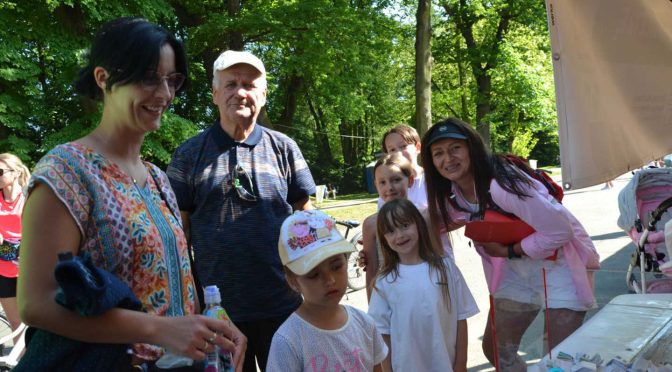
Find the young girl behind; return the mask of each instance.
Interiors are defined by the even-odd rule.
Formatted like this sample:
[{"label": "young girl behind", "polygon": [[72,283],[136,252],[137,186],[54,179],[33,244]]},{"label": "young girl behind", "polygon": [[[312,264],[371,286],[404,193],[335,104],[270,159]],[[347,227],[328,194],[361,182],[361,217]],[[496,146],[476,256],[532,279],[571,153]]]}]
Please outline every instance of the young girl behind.
[{"label": "young girl behind", "polygon": [[339,371],[343,370],[382,371],[380,364],[388,353],[388,349],[370,316],[359,310],[339,303],[347,288],[347,256],[356,250],[354,246],[343,238],[337,230],[333,219],[321,211],[309,210],[296,212],[285,220],[281,228],[278,247],[288,284],[303,296],[303,303],[280,327],[273,338],[266,368],[267,372],[306,371]]},{"label": "young girl behind", "polygon": [[383,262],[373,287],[369,311],[390,350],[385,365],[391,363],[392,371],[466,371],[467,355],[467,318],[476,314],[479,310],[462,276],[452,259],[442,256],[432,245],[427,224],[417,208],[408,200],[400,199],[387,202],[380,210],[377,221],[377,232],[380,240]]},{"label": "young girl behind", "polygon": [[[424,170],[418,163],[418,156],[422,147],[420,138],[417,132],[414,128],[404,124],[399,124],[387,131],[382,138],[382,150],[384,154],[398,153],[410,161],[414,174],[413,181],[407,192],[407,199],[411,201],[421,212],[426,219],[430,219],[425,214],[428,208],[427,195],[425,180]],[[439,232],[439,239],[446,255],[454,259],[453,251],[448,233],[445,229]],[[378,209],[380,209],[384,203],[383,197],[379,197],[378,202]]]},{"label": "young girl behind", "polygon": [[[403,156],[399,153],[391,153],[384,156],[377,161],[373,168],[375,186],[383,203],[397,199],[406,199],[408,194],[409,187],[413,186],[414,178],[414,171],[411,163]],[[379,264],[378,244],[376,234],[376,223],[378,213],[374,213],[365,219],[362,228],[362,242],[363,246],[361,255],[366,262],[365,264],[367,297],[370,298],[371,294],[371,284],[377,275]]]},{"label": "young girl behind", "polygon": [[[414,128],[404,124],[399,124],[390,129],[383,135],[381,143],[383,154],[399,153],[410,162],[414,172],[414,181],[409,187],[407,197],[420,211],[427,209],[427,197],[424,180],[424,173],[423,169],[417,162],[421,147],[420,137]],[[382,207],[384,201],[381,196],[378,200],[378,208]]]}]

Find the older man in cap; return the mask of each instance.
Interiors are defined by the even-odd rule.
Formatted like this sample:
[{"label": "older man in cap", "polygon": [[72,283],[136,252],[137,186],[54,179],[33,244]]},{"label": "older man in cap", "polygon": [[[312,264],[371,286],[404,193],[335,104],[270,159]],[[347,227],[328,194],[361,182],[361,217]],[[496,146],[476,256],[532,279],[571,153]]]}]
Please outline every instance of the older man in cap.
[{"label": "older man in cap", "polygon": [[284,219],[295,210],[311,209],[309,195],[315,193],[315,184],[307,165],[295,141],[283,134],[263,127],[256,122],[267,96],[266,70],[261,60],[249,52],[227,51],[220,55],[214,63],[212,88],[213,100],[219,111],[219,119],[211,127],[182,144],[175,152],[167,172],[181,211],[185,230],[193,248],[195,275],[202,286],[217,285],[222,295],[222,304],[233,321],[248,338],[248,343],[244,371],[256,371],[255,358],[260,368],[264,371],[272,337],[276,330],[301,302],[299,294],[291,290],[285,281],[277,247],[280,228]]}]

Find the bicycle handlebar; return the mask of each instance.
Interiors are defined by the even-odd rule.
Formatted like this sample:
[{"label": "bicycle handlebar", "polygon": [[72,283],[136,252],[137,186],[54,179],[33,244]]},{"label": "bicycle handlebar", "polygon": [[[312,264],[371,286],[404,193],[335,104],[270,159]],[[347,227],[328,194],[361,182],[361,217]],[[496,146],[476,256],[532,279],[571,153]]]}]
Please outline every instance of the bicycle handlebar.
[{"label": "bicycle handlebar", "polygon": [[356,220],[336,220],[335,223],[347,227],[348,229],[352,229],[358,227],[360,224],[360,222]]}]

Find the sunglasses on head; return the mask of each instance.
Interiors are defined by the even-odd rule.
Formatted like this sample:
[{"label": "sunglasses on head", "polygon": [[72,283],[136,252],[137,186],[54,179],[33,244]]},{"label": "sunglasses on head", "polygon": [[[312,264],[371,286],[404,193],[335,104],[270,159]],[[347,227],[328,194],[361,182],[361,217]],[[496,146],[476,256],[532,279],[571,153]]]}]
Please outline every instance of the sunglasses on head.
[{"label": "sunglasses on head", "polygon": [[[235,190],[238,196],[243,200],[250,202],[256,202],[258,198],[254,195],[254,191],[252,181],[249,175],[240,165],[236,165],[233,171],[232,183]],[[247,190],[241,181],[242,178],[242,181],[247,183],[251,191]]]},{"label": "sunglasses on head", "polygon": [[14,170],[12,169],[4,169],[0,168],[0,177],[4,175],[5,173],[14,172]]}]

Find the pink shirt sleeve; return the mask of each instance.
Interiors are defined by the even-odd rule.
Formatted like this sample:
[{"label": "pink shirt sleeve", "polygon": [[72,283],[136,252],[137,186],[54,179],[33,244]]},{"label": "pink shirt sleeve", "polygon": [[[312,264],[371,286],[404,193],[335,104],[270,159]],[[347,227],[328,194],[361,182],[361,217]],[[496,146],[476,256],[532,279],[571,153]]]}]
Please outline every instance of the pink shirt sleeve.
[{"label": "pink shirt sleeve", "polygon": [[502,209],[517,216],[535,229],[536,232],[521,240],[521,246],[526,255],[534,259],[543,259],[553,254],[555,250],[567,244],[573,237],[573,227],[564,207],[555,200],[539,182],[533,180],[533,187],[526,187],[526,192],[530,197],[519,198],[514,194],[506,191],[493,179],[490,189],[492,199]]}]

